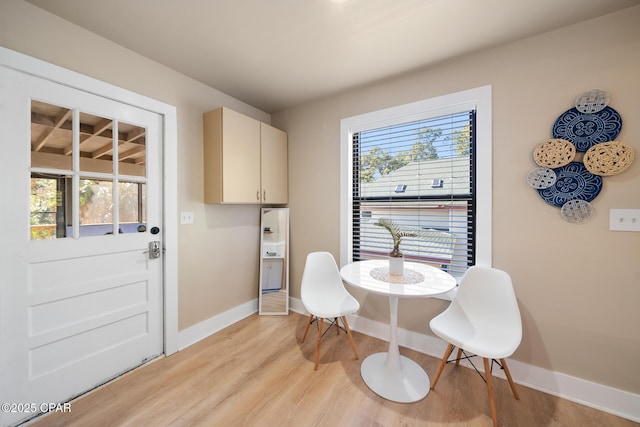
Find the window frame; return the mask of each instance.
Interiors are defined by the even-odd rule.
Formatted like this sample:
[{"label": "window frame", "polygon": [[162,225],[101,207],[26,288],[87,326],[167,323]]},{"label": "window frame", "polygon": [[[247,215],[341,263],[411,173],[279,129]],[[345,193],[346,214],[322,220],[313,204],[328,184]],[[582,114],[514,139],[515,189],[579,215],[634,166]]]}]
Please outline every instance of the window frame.
[{"label": "window frame", "polygon": [[349,117],[341,120],[340,132],[340,262],[342,266],[353,261],[352,202],[353,173],[352,138],[354,133],[367,129],[392,125],[415,120],[440,116],[468,110],[476,110],[476,228],[475,253],[476,265],[491,266],[492,247],[492,118],[491,85],[480,87],[397,106]]}]

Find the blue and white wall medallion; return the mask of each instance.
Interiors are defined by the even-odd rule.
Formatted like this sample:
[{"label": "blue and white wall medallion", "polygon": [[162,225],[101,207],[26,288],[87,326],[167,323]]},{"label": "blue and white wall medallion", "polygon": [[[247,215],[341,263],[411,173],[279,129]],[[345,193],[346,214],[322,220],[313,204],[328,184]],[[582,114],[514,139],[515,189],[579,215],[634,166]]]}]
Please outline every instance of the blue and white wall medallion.
[{"label": "blue and white wall medallion", "polygon": [[554,169],[556,176],[556,182],[548,188],[538,190],[541,197],[548,203],[557,207],[561,207],[567,202],[571,200],[583,200],[589,202],[593,200],[601,191],[603,182],[602,177],[592,174],[581,162],[572,162],[567,165],[559,168]]},{"label": "blue and white wall medallion", "polygon": [[[557,118],[552,128],[552,138],[538,145],[534,151],[533,159],[539,167],[531,171],[527,177],[528,184],[536,190],[544,201],[553,206],[560,208],[562,218],[569,222],[580,223],[587,221],[593,213],[593,208],[590,203],[601,192],[603,185],[603,176],[611,176],[622,172],[630,166],[634,158],[633,148],[628,144],[614,140],[619,136],[622,128],[622,119],[616,110],[608,106],[610,98],[609,93],[595,89],[577,96],[574,107],[566,111]],[[575,156],[580,152],[580,157]]]},{"label": "blue and white wall medallion", "polygon": [[563,113],[556,121],[553,126],[552,133],[554,138],[561,138],[570,141],[575,145],[578,152],[585,152],[595,144],[612,141],[619,135],[622,127],[622,120],[619,114],[612,107],[607,107],[595,113],[581,113],[577,108],[573,108]]}]

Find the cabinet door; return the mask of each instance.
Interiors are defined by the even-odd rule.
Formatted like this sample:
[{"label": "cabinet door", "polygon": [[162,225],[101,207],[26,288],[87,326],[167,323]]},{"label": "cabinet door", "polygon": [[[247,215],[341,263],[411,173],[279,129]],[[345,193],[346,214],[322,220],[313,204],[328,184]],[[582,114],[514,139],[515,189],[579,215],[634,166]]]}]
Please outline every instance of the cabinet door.
[{"label": "cabinet door", "polygon": [[260,172],[260,122],[231,110],[223,108],[222,115],[222,203],[260,203],[260,185],[261,181]]},{"label": "cabinet door", "polygon": [[283,204],[288,203],[288,178],[287,133],[261,122],[261,160],[262,182],[262,203],[269,204]]}]

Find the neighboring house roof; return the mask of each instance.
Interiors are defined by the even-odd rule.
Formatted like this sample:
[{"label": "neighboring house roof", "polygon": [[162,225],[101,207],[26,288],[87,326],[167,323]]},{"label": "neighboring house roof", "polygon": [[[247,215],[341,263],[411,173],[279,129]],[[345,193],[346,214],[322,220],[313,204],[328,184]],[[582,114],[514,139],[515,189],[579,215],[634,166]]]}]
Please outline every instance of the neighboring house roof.
[{"label": "neighboring house roof", "polygon": [[[427,160],[412,162],[379,178],[372,182],[362,183],[360,197],[366,197],[412,196],[427,195],[470,194],[470,163],[469,156]],[[403,193],[396,193],[397,185],[407,185]],[[434,180],[442,180],[441,186],[434,186]]]},{"label": "neighboring house roof", "polygon": [[[360,222],[360,236],[361,250],[370,253],[382,253],[393,246],[390,234],[374,225],[375,218],[381,216],[384,206],[391,207],[383,198],[402,196],[445,196],[453,194],[465,195],[470,193],[470,160],[468,155],[460,157],[426,160],[413,162],[375,180],[361,185],[361,197],[380,197],[382,200],[365,203],[364,209],[373,211],[373,218]],[[439,218],[423,216],[423,221],[412,224],[411,216],[416,215],[420,219],[421,211],[414,211],[402,217],[402,230],[415,232],[420,237],[403,239],[401,249],[407,256],[435,260],[451,260],[454,256],[458,240],[455,233],[434,229],[438,227]],[[424,207],[430,204],[442,204],[443,200],[435,201],[413,201],[403,202],[401,206],[395,205],[400,209],[418,205]],[[455,205],[465,205],[464,201],[447,202],[450,209]],[[398,185],[407,185],[403,192],[395,192]],[[381,204],[377,210],[373,205]]]}]

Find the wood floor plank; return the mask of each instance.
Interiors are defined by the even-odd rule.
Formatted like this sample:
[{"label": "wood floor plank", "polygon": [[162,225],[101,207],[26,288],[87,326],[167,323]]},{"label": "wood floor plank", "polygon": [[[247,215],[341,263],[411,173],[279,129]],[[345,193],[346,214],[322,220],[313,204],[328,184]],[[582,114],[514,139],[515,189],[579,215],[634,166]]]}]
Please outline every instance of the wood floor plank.
[{"label": "wood floor plank", "polygon": [[[491,426],[492,422],[485,383],[472,369],[446,365],[436,388],[423,400],[410,404],[390,402],[378,396],[363,383],[360,374],[360,362],[369,354],[386,350],[388,343],[359,333],[352,333],[361,359],[356,361],[346,334],[327,333],[323,338],[319,368],[314,372],[315,340],[300,342],[308,317],[293,313],[288,316],[251,316],[171,356],[157,360],[71,402],[71,413],[53,413],[30,422],[33,427],[136,426],[329,426],[366,427],[399,426]],[[514,398],[507,381],[494,377],[495,399],[500,426],[549,426],[630,427],[639,425],[625,419],[518,385],[520,400]],[[435,374],[440,360],[402,347],[400,352],[423,366],[431,377]],[[315,336],[315,328],[308,333]]]}]

